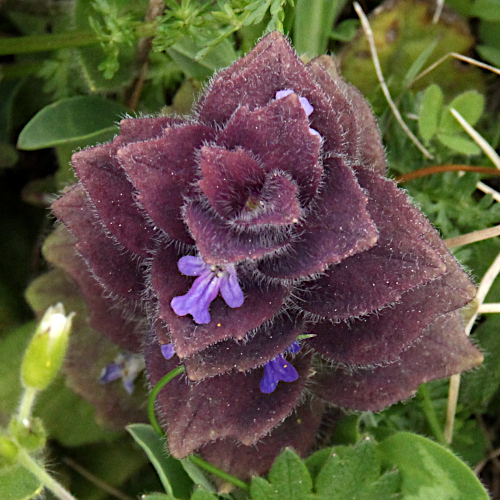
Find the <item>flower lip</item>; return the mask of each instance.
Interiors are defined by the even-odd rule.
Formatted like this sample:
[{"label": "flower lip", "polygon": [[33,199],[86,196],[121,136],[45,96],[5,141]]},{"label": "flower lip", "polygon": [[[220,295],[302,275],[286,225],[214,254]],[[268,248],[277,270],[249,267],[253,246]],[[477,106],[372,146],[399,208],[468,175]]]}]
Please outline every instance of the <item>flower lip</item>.
[{"label": "flower lip", "polygon": [[178,316],[184,316],[190,313],[197,324],[208,324],[211,320],[209,309],[210,304],[217,296],[219,292],[228,306],[232,308],[239,308],[244,303],[244,295],[238,282],[235,264],[215,265],[206,264],[201,257],[185,256],[178,260],[179,271],[184,275],[197,277],[190,289],[185,295],[174,297],[171,302],[171,307]]},{"label": "flower lip", "polygon": [[[298,378],[298,372],[291,363],[284,358],[283,354],[280,354],[272,359],[264,365],[264,375],[260,382],[260,389],[262,393],[269,394],[275,390],[279,381],[290,382],[296,381]],[[283,352],[289,352],[295,354],[300,350],[299,342],[295,341]]]}]

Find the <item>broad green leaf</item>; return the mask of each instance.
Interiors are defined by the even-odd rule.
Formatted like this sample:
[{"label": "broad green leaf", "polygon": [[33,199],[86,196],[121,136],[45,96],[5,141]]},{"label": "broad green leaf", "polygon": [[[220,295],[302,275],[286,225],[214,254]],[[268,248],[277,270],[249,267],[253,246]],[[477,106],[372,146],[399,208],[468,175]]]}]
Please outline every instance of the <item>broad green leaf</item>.
[{"label": "broad green leaf", "polygon": [[28,500],[36,497],[43,491],[43,486],[39,480],[32,474],[20,465],[18,465],[4,469],[0,469],[0,498],[3,500]]},{"label": "broad green leaf", "polygon": [[443,113],[439,125],[439,130],[441,133],[450,134],[457,133],[463,131],[462,127],[449,110],[452,108],[456,110],[471,126],[475,125],[483,113],[485,102],[484,96],[475,90],[471,90],[461,94],[451,101],[451,102],[446,108],[446,112]]},{"label": "broad green leaf", "polygon": [[165,443],[157,434],[154,430],[151,425],[143,424],[132,424],[127,426],[127,430],[138,444],[143,448],[155,469],[166,492],[170,495],[180,498],[188,498],[192,488],[192,483],[183,468],[180,462],[171,456],[166,455]]},{"label": "broad green leaf", "polygon": [[477,144],[473,141],[460,135],[454,135],[441,133],[437,133],[437,137],[442,144],[456,152],[467,155],[477,155],[481,153],[481,150]]},{"label": "broad green leaf", "polygon": [[339,447],[333,448],[324,448],[319,450],[305,460],[305,464],[308,469],[312,479],[315,480],[320,471],[332,454],[334,449],[338,449]]},{"label": "broad green leaf", "polygon": [[269,480],[275,489],[279,491],[280,496],[289,500],[305,500],[311,494],[312,488],[312,480],[307,468],[300,457],[294,452],[288,448],[281,453],[275,461],[269,473]]},{"label": "broad green leaf", "polygon": [[436,443],[422,436],[407,432],[399,432],[380,443],[379,447],[384,465],[388,467],[397,467],[401,473],[402,483],[402,492],[405,499],[412,500],[488,500],[489,496],[479,480],[466,464],[456,457],[453,453]]},{"label": "broad green leaf", "polygon": [[198,488],[199,489],[195,490],[191,497],[191,500],[217,500],[218,497],[206,490]]},{"label": "broad green leaf", "polygon": [[334,447],[332,454],[318,475],[316,482],[316,493],[322,498],[333,500],[342,500],[348,498],[352,500],[388,500],[399,491],[400,481],[399,474],[395,471],[381,475],[381,463],[376,445],[372,440],[366,439],[353,447]]},{"label": "broad green leaf", "polygon": [[201,468],[194,464],[189,458],[185,458],[180,460],[182,466],[187,474],[195,484],[200,486],[206,490],[213,492],[217,491],[212,484],[207,478]]},{"label": "broad green leaf", "polygon": [[443,94],[440,88],[437,84],[432,84],[424,92],[420,105],[418,123],[419,131],[420,135],[425,142],[428,142],[434,136],[437,131],[439,119],[442,111],[443,103]]},{"label": "broad green leaf", "polygon": [[19,149],[33,150],[51,147],[78,140],[85,140],[91,143],[98,138],[102,141],[104,135],[109,141],[118,130],[116,124],[127,111],[125,107],[116,102],[96,96],[89,95],[63,99],[47,106],[38,112],[27,124],[19,135],[18,144]]},{"label": "broad green leaf", "polygon": [[280,497],[276,488],[272,486],[269,482],[262,478],[258,476],[254,476],[251,481],[250,490],[252,500],[280,500]]},{"label": "broad green leaf", "polygon": [[330,34],[330,38],[342,42],[350,42],[354,37],[358,29],[360,24],[358,20],[354,19],[346,19],[338,24],[335,28]]},{"label": "broad green leaf", "polygon": [[478,17],[485,20],[492,21],[500,21],[500,5],[498,0],[476,0],[472,9],[470,15],[474,17]]},{"label": "broad green leaf", "polygon": [[479,24],[478,28],[479,40],[485,45],[491,47],[500,49],[500,22],[494,22],[482,20]]},{"label": "broad green leaf", "polygon": [[480,56],[487,61],[495,66],[500,67],[500,48],[494,47],[487,45],[477,45],[476,49]]}]

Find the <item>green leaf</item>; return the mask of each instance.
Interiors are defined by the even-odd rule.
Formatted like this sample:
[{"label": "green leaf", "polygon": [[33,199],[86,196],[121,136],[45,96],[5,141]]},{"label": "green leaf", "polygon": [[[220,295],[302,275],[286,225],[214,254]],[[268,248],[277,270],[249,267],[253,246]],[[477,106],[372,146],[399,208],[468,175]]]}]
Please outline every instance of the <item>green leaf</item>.
[{"label": "green leaf", "polygon": [[441,133],[437,133],[437,137],[442,144],[456,152],[467,155],[477,155],[481,153],[481,150],[477,144],[473,141],[460,135],[454,135]]},{"label": "green leaf", "polygon": [[478,17],[490,21],[500,21],[500,5],[498,0],[476,0],[472,9],[471,8],[470,16],[474,17]]},{"label": "green leaf", "polygon": [[441,133],[450,134],[462,132],[463,128],[451,113],[449,109],[454,108],[471,126],[475,125],[483,113],[485,103],[485,99],[483,95],[475,90],[471,90],[461,94],[451,101],[451,102],[446,108],[446,112],[443,113],[439,125],[439,130]]},{"label": "green leaf", "polygon": [[312,491],[312,480],[307,468],[300,457],[291,449],[287,448],[278,456],[271,469],[269,475],[269,480],[275,489],[279,491],[281,498],[285,498],[289,500],[305,500]]},{"label": "green leaf", "polygon": [[477,51],[481,57],[490,63],[500,68],[500,48],[494,47],[487,45],[479,45],[475,47]]},{"label": "green leaf", "polygon": [[188,458],[180,460],[182,466],[187,474],[195,484],[200,486],[206,490],[212,492],[216,491],[212,484],[207,478],[202,470]]},{"label": "green leaf", "polygon": [[19,465],[4,469],[0,469],[0,498],[3,500],[28,500],[36,497],[43,491],[43,486],[40,481],[31,473],[22,466]]},{"label": "green leaf", "polygon": [[137,443],[141,446],[148,456],[158,475],[163,486],[168,494],[180,498],[188,498],[192,488],[192,483],[183,468],[180,462],[171,456],[167,456],[164,440],[159,437],[151,425],[143,424],[132,424],[127,426],[127,430],[132,436]]},{"label": "green leaf", "polygon": [[443,92],[437,84],[431,84],[424,92],[420,105],[418,123],[419,131],[420,135],[425,142],[428,142],[434,136],[437,131],[439,119],[442,111],[443,103]]},{"label": "green leaf", "polygon": [[488,500],[489,496],[477,477],[467,466],[450,451],[434,442],[419,435],[407,432],[402,432],[394,434],[379,445],[384,465],[398,468],[402,478],[402,490],[404,498],[415,500],[472,500]]},{"label": "green leaf", "polygon": [[269,482],[262,478],[258,476],[254,476],[251,483],[250,487],[250,491],[252,500],[280,500],[280,497],[276,488],[272,486]]},{"label": "green leaf", "polygon": [[194,492],[191,497],[191,500],[217,500],[217,497],[209,491],[199,488],[194,491]]},{"label": "green leaf", "polygon": [[312,479],[315,480],[320,471],[328,460],[332,454],[334,449],[338,449],[339,447],[333,448],[324,448],[319,450],[305,460],[305,464],[308,469]]},{"label": "green leaf", "polygon": [[350,42],[354,37],[360,25],[359,21],[355,19],[346,19],[338,24],[335,28],[330,34],[330,38],[342,42]]},{"label": "green leaf", "polygon": [[96,141],[98,136],[102,142],[104,136],[111,139],[118,130],[116,123],[127,111],[125,107],[116,102],[96,96],[89,95],[63,99],[47,106],[38,112],[26,125],[19,135],[18,144],[19,149],[33,150],[51,147],[77,140],[86,140],[90,143]]},{"label": "green leaf", "polygon": [[348,498],[352,500],[388,500],[399,490],[400,481],[398,472],[394,471],[381,475],[381,463],[376,445],[371,439],[366,439],[353,447],[334,447],[332,454],[318,475],[316,483],[316,490],[319,496],[331,500],[339,500]]}]

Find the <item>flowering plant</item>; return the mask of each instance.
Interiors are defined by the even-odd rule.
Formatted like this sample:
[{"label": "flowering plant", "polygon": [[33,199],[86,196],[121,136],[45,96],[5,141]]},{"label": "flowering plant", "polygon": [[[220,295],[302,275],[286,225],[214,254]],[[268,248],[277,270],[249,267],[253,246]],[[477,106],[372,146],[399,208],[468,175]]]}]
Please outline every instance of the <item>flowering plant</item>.
[{"label": "flowering plant", "polygon": [[292,446],[303,455],[312,445],[329,407],[376,411],[415,394],[420,383],[467,370],[481,363],[482,356],[466,337],[460,309],[472,300],[476,289],[424,216],[385,174],[385,156],[375,119],[359,92],[340,78],[331,59],[323,56],[304,65],[281,34],[274,32],[262,39],[252,51],[212,79],[190,118],[165,116],[122,119],[120,133],[112,142],[76,152],[71,160],[80,181],[53,203],[53,212],[66,228],[57,228],[69,250],[55,262],[74,278],[86,298],[92,326],[127,352],[103,369],[101,382],[108,383],[122,377],[129,393],[144,356],[146,373],[152,386],[175,367],[184,366],[187,375],[172,380],[158,395],[157,406],[167,431],[169,450],[179,459],[196,451],[213,463],[243,478],[266,472],[283,446]]}]

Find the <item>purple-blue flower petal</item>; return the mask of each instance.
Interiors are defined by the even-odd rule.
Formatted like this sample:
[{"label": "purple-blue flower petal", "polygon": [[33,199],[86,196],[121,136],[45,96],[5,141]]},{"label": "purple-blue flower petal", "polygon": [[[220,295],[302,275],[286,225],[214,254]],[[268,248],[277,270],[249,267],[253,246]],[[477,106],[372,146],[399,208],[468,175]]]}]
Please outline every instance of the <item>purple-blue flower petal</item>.
[{"label": "purple-blue flower petal", "polygon": [[190,276],[200,276],[209,266],[204,262],[202,258],[193,256],[184,256],[179,259],[177,264],[180,272],[185,275]]},{"label": "purple-blue flower petal", "polygon": [[171,302],[171,306],[175,313],[180,316],[184,316],[188,314],[192,315],[195,322],[199,324],[208,324],[211,319],[209,311],[210,304],[214,300],[218,293],[220,285],[220,278],[216,277],[210,270],[203,272],[194,282],[190,290],[183,296],[174,297]]},{"label": "purple-blue flower petal", "polygon": [[124,372],[122,363],[111,363],[104,368],[101,373],[100,380],[101,384],[106,384],[113,381],[117,380],[123,376]]},{"label": "purple-blue flower petal", "polygon": [[236,308],[241,307],[244,301],[244,297],[243,292],[239,284],[234,266],[226,266],[226,271],[225,275],[221,278],[220,285],[220,291],[223,298],[227,305],[232,308]]},{"label": "purple-blue flower petal", "polygon": [[268,362],[264,366],[264,375],[260,382],[260,391],[267,394],[275,390],[279,381],[292,382],[298,379],[298,372],[292,364],[284,358],[282,354],[280,354]]},{"label": "purple-blue flower petal", "polygon": [[294,93],[294,91],[290,89],[285,89],[276,92],[275,99],[281,99],[293,93]]},{"label": "purple-blue flower petal", "polygon": [[299,97],[299,100],[301,105],[305,112],[307,117],[309,117],[312,113],[314,110],[314,108],[310,103],[307,98],[303,97]]},{"label": "purple-blue flower petal", "polygon": [[269,362],[264,365],[264,375],[260,381],[260,392],[267,394],[272,393],[276,388],[279,381],[273,368]]},{"label": "purple-blue flower petal", "polygon": [[[306,97],[300,97],[299,95],[299,100],[301,105],[305,112],[307,117],[311,115],[314,110],[314,108]],[[291,94],[295,92],[294,91],[289,89],[285,89],[277,92],[276,91],[275,98],[277,100],[281,99],[285,97],[286,97]]]},{"label": "purple-blue flower petal", "polygon": [[168,360],[172,358],[175,354],[174,346],[172,342],[168,344],[162,344],[161,347],[161,352],[164,358]]}]

